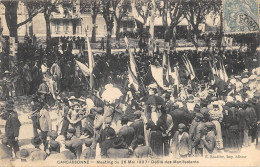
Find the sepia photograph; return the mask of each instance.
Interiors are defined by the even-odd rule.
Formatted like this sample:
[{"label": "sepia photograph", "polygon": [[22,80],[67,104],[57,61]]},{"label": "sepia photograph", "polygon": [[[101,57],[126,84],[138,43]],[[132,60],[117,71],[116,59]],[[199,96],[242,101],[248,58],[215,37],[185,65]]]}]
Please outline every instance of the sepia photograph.
[{"label": "sepia photograph", "polygon": [[191,166],[208,167],[238,167],[242,166],[259,167],[260,163],[260,81],[260,0],[0,0],[0,167],[61,167],[65,166],[126,167],[160,167]]}]

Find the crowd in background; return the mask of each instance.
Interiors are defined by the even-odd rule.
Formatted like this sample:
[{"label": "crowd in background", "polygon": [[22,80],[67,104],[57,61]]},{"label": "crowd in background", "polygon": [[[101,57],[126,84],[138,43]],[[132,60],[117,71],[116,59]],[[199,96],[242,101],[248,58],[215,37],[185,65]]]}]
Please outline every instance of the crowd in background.
[{"label": "crowd in background", "polygon": [[[95,62],[94,72],[96,83],[96,89],[91,91],[88,86],[88,80],[77,66],[75,59],[87,65],[88,60],[87,53],[81,52],[77,54],[72,54],[70,47],[62,42],[62,50],[56,47],[46,50],[40,47],[27,47],[23,53],[18,53],[18,65],[13,67],[10,71],[5,70],[3,78],[5,82],[2,86],[2,99],[7,101],[3,117],[6,121],[5,136],[2,140],[2,146],[7,150],[4,159],[14,157],[23,161],[33,161],[55,159],[127,158],[133,157],[142,158],[167,156],[176,157],[202,156],[227,152],[240,152],[243,148],[248,147],[258,139],[259,123],[260,117],[259,96],[260,68],[253,64],[249,69],[245,67],[247,53],[240,51],[226,51],[222,53],[218,51],[188,51],[170,52],[169,56],[172,67],[179,67],[180,81],[177,93],[175,88],[162,89],[148,77],[150,65],[161,65],[163,54],[157,53],[153,56],[149,56],[148,53],[136,52],[134,54],[138,69],[138,73],[145,86],[143,91],[134,91],[129,84],[127,68],[129,57],[127,52],[113,54],[109,57],[102,53],[94,56]],[[12,97],[21,95],[34,95],[31,118],[33,123],[34,136],[31,142],[34,148],[27,148],[19,149],[18,142],[20,124],[19,118],[14,110]],[[218,78],[213,85],[208,60],[213,58],[219,61],[217,55],[221,55],[229,78],[226,82]],[[122,92],[122,96],[112,103],[101,99],[104,89],[110,89],[112,84]],[[185,67],[181,60],[181,55],[187,55],[194,68],[197,79],[190,81],[190,76],[185,73]],[[50,115],[51,108],[49,103],[50,99],[54,100],[58,117],[56,127],[52,127],[52,121]],[[73,95],[66,93],[73,91]],[[13,150],[15,155],[9,154]],[[26,55],[33,52],[32,56]]]}]

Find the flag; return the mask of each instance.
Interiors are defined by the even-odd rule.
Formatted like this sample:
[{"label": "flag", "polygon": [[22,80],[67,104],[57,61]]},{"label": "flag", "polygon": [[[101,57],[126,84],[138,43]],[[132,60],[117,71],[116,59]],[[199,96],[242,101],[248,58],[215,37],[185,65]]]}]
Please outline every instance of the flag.
[{"label": "flag", "polygon": [[137,69],[136,71],[137,67],[137,66],[133,55],[131,51],[129,46],[129,42],[126,36],[125,35],[124,40],[125,42],[129,53],[130,61],[130,66],[131,70],[133,73],[136,78],[137,76]]},{"label": "flag", "polygon": [[87,38],[88,53],[89,65],[90,79],[90,88],[93,89],[94,87],[94,79],[93,70],[95,65],[94,60],[94,59],[91,48],[90,43],[88,37]]},{"label": "flag", "polygon": [[164,88],[163,73],[164,70],[163,67],[159,67],[154,65],[151,65],[151,72],[153,77],[157,83],[161,88]]},{"label": "flag", "polygon": [[174,85],[178,86],[177,87],[177,92],[179,92],[180,79],[178,71],[178,67],[174,67],[174,72],[175,76],[174,81]]},{"label": "flag", "polygon": [[76,60],[75,61],[76,63],[82,72],[85,77],[90,75],[90,71],[88,67],[84,64]]},{"label": "flag", "polygon": [[128,75],[130,86],[131,84],[134,88],[136,92],[137,90],[138,92],[139,86],[137,79],[131,70],[131,69],[128,65]]},{"label": "flag", "polygon": [[209,63],[211,70],[212,74],[212,78],[211,82],[212,86],[215,82],[215,75],[217,75],[216,69],[214,68],[213,67],[209,59]]},{"label": "flag", "polygon": [[190,76],[191,80],[195,79],[195,73],[193,68],[192,65],[189,60],[186,56],[182,56],[182,59]]},{"label": "flag", "polygon": [[220,62],[221,62],[221,67],[223,75],[223,79],[226,83],[228,80],[228,76],[226,72],[224,64],[222,58]]}]

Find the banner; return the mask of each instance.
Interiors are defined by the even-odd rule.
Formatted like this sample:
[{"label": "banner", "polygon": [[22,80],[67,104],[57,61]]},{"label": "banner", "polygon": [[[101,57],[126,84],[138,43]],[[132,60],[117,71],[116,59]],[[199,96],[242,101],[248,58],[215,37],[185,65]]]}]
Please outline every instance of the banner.
[{"label": "banner", "polygon": [[157,83],[161,88],[164,88],[163,75],[163,67],[159,67],[152,65],[151,66],[151,72],[153,77]]},{"label": "banner", "polygon": [[88,67],[84,64],[76,60],[75,61],[77,65],[78,65],[84,76],[89,76],[90,75],[90,71]]},{"label": "banner", "polygon": [[226,34],[231,33],[249,33],[258,32],[259,30],[259,19],[258,12],[259,12],[257,0],[237,1],[239,0],[223,0],[223,17],[224,31]]}]

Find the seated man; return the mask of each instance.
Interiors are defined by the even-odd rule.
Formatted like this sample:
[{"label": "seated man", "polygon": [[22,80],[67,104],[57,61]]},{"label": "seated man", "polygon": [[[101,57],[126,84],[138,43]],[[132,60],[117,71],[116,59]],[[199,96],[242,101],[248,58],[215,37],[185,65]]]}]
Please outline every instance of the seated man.
[{"label": "seated man", "polygon": [[47,157],[47,153],[44,151],[40,149],[40,145],[42,144],[42,140],[37,136],[35,137],[31,140],[32,145],[33,144],[35,148],[31,153],[30,156],[30,160],[33,161],[42,161],[46,159]]},{"label": "seated man", "polygon": [[70,140],[71,144],[71,148],[70,148],[71,150],[75,155],[77,159],[79,159],[81,155],[82,151],[82,144],[83,144],[81,140],[82,139],[80,139],[75,136],[76,130],[74,129],[68,129],[67,134],[67,139]]},{"label": "seated man", "polygon": [[149,146],[145,146],[145,141],[143,136],[139,135],[138,137],[137,135],[136,142],[138,145],[135,149],[133,155],[137,158],[149,158],[153,156],[154,154],[152,150]]},{"label": "seated man", "polygon": [[82,153],[80,159],[86,160],[89,159],[95,159],[95,151],[91,148],[92,142],[92,140],[87,138],[86,140],[85,138],[85,145],[86,147]]},{"label": "seated man", "polygon": [[130,158],[131,152],[128,148],[127,144],[126,144],[122,138],[116,138],[113,143],[112,146],[112,148],[109,148],[107,151],[107,158]]}]

